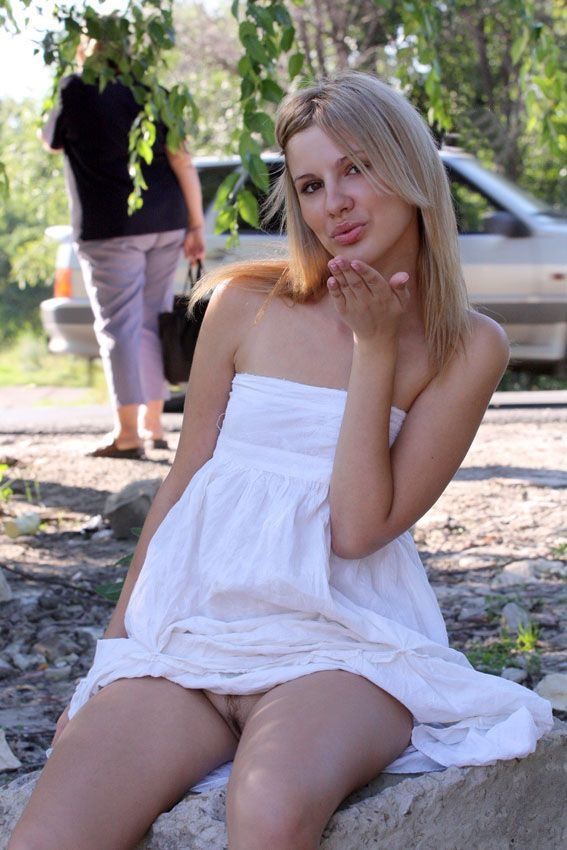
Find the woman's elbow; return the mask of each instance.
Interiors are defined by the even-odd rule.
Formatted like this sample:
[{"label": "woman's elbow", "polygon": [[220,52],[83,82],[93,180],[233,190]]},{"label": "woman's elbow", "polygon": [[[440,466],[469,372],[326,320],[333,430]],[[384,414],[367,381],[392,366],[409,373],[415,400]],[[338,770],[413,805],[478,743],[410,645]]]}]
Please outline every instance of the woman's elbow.
[{"label": "woman's elbow", "polygon": [[392,538],[375,533],[371,535],[359,533],[357,534],[348,534],[344,532],[338,532],[332,531],[331,536],[331,548],[334,554],[341,559],[350,560],[359,560],[368,556],[379,550],[389,542]]}]

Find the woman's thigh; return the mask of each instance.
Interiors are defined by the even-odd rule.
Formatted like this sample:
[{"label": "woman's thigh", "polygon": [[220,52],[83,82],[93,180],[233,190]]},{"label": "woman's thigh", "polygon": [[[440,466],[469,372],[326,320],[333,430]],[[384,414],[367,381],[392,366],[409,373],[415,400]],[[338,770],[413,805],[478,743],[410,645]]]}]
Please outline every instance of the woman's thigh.
[{"label": "woman's thigh", "polygon": [[413,720],[407,709],[391,696],[361,676],[342,671],[325,671],[306,676],[274,688],[259,700],[250,714],[237,750],[227,796],[227,816],[231,850],[251,849],[269,846],[274,850],[287,847],[301,850],[318,846],[322,831],[331,815],[346,796],[372,779],[404,750],[410,741]]},{"label": "woman's thigh", "polygon": [[238,742],[225,723],[200,691],[188,690],[164,679],[141,678],[120,680],[104,688],[84,706],[66,727],[44,769],[30,801],[14,833],[9,850],[79,850],[124,850],[135,847],[156,817],[169,808],[194,784],[214,768],[233,757]]}]

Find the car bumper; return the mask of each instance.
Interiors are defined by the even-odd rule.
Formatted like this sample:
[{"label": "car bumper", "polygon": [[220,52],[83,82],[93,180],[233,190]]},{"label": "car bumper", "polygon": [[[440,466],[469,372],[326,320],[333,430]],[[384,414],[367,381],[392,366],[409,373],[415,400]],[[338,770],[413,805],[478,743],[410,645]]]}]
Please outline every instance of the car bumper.
[{"label": "car bumper", "polygon": [[40,313],[43,326],[49,338],[49,350],[55,353],[62,353],[71,354],[88,358],[95,358],[99,356],[99,348],[93,328],[94,318],[93,312],[87,299],[54,298],[42,302],[40,306]]}]

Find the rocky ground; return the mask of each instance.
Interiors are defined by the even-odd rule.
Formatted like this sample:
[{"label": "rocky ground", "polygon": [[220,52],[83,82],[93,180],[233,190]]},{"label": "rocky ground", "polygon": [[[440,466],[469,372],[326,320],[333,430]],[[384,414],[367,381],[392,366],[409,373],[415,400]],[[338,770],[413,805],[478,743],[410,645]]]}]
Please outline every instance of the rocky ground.
[{"label": "rocky ground", "polygon": [[[540,689],[550,674],[564,674],[554,680],[559,686],[567,680],[567,606],[567,522],[565,493],[567,478],[565,429],[567,410],[490,411],[460,471],[433,509],[416,525],[415,538],[446,619],[452,645],[465,651],[477,667]],[[133,549],[133,540],[115,540],[110,529],[98,520],[107,496],[133,481],[164,477],[174,451],[153,452],[146,462],[85,458],[84,453],[94,440],[92,433],[0,433],[0,464],[5,464],[0,492],[0,512],[5,523],[29,511],[40,513],[41,525],[36,534],[12,538],[2,535],[0,545],[0,726],[21,767],[0,772],[0,785],[41,765],[58,715],[68,700],[76,681],[90,665],[96,640],[110,615],[111,604],[97,593],[96,587],[114,582],[124,574],[125,566],[116,563]],[[179,417],[172,417],[171,447],[177,441]],[[565,689],[556,704],[567,709]],[[564,709],[556,713],[565,720]]]}]

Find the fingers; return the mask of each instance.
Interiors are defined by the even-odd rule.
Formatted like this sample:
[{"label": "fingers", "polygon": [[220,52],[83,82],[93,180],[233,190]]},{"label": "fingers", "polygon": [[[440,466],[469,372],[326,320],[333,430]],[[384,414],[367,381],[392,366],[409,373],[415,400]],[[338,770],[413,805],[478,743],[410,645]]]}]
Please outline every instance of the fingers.
[{"label": "fingers", "polygon": [[341,313],[345,312],[346,306],[346,301],[342,290],[338,282],[335,277],[330,277],[327,281],[327,288],[333,300],[334,305],[338,312]]}]

